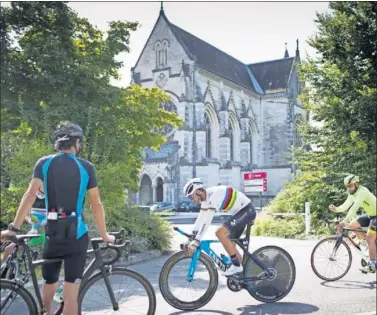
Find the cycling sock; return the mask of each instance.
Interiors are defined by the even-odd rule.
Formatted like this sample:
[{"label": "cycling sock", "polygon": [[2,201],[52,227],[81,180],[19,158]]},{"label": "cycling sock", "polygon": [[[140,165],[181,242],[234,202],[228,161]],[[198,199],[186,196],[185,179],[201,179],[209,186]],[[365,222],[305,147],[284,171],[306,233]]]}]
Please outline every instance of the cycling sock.
[{"label": "cycling sock", "polygon": [[230,256],[230,257],[232,261],[233,265],[238,266],[236,267],[240,266],[240,262],[238,260],[236,255],[234,255]]}]

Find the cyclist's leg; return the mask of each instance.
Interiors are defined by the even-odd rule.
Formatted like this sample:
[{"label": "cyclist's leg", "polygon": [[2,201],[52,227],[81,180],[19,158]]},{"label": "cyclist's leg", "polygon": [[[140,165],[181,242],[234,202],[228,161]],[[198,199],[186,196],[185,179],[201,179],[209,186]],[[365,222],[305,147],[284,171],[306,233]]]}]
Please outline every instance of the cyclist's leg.
[{"label": "cyclist's leg", "polygon": [[217,230],[216,235],[219,239],[223,245],[225,249],[231,257],[236,255],[239,263],[243,262],[242,261],[242,257],[240,253],[236,250],[236,244],[228,238],[238,238],[241,236],[244,229],[246,225],[254,221],[256,216],[256,211],[251,203],[245,207],[238,212],[222,225],[223,226]]},{"label": "cyclist's leg", "polygon": [[[42,300],[45,307],[49,315],[51,314],[51,309],[53,297],[58,288],[59,280],[59,276],[62,264],[62,262],[57,262],[55,263],[51,263],[42,265],[42,275],[45,282],[42,293]],[[50,240],[46,239],[43,254],[43,259],[49,259],[61,257],[62,253],[61,250],[61,246],[55,243]]]},{"label": "cyclist's leg", "polygon": [[16,245],[15,243],[10,243],[9,245],[5,247],[4,251],[3,260],[5,261],[7,257],[11,255],[13,250]]},{"label": "cyclist's leg", "polygon": [[376,248],[376,241],[377,221],[377,216],[371,218],[369,227],[366,239],[367,239],[368,244],[369,252],[370,259],[376,261],[377,257]]},{"label": "cyclist's leg", "polygon": [[[3,249],[4,255],[3,253],[3,258],[2,262],[6,260],[12,253],[13,250],[16,245],[15,243],[9,243],[9,245],[5,246],[4,251]],[[1,273],[1,278],[5,278],[7,275],[9,269],[7,268],[9,267],[5,267]]]},{"label": "cyclist's leg", "polygon": [[371,217],[370,223],[368,231],[366,238],[368,244],[370,261],[369,262],[367,266],[360,268],[361,271],[365,273],[372,273],[376,272],[376,242],[377,219],[377,216],[373,217]]},{"label": "cyclist's leg", "polygon": [[[359,216],[349,224],[349,227],[353,229],[360,229],[363,227],[368,227],[370,223],[370,219],[368,215],[366,214]],[[366,237],[365,233],[358,232],[354,232],[358,237],[362,239],[366,239]]]},{"label": "cyclist's leg", "polygon": [[64,263],[65,279],[63,291],[64,306],[63,315],[78,314],[78,297],[79,289],[85,266],[86,261],[88,244],[89,240],[88,238],[88,234],[86,234],[69,246],[75,246],[75,252],[65,256],[64,259]]}]

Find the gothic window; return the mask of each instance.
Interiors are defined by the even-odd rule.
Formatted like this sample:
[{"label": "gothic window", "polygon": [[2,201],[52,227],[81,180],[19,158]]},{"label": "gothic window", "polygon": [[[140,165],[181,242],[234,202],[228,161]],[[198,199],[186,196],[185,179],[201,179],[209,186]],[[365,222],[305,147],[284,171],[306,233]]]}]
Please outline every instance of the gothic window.
[{"label": "gothic window", "polygon": [[231,121],[229,119],[229,124],[230,140],[230,160],[233,161],[234,159],[234,131],[233,126]]},{"label": "gothic window", "polygon": [[167,59],[169,43],[167,40],[164,40],[161,44],[159,41],[155,44],[156,60],[156,68],[159,68],[167,66]]},{"label": "gothic window", "polygon": [[159,42],[158,41],[155,45],[156,61],[156,68],[160,67],[159,66],[159,60],[161,59],[159,59],[161,48],[161,43]]},{"label": "gothic window", "polygon": [[298,129],[300,125],[303,121],[303,119],[302,115],[298,114],[295,120],[294,127],[294,133],[295,141],[294,143],[295,147],[302,147],[303,144]]},{"label": "gothic window", "polygon": [[249,119],[249,136],[250,154],[250,163],[251,165],[253,160],[252,158],[253,152],[252,147],[253,149],[253,136],[256,132],[255,122],[251,119]]},{"label": "gothic window", "polygon": [[207,114],[205,114],[205,118],[206,136],[206,157],[211,157],[211,124],[209,118]]},{"label": "gothic window", "polygon": [[249,161],[251,165],[252,163],[252,152],[253,154],[252,147],[253,143],[252,142],[252,136],[250,133],[249,143],[250,147],[250,151],[249,151],[250,153],[249,158],[250,156],[250,160]]}]

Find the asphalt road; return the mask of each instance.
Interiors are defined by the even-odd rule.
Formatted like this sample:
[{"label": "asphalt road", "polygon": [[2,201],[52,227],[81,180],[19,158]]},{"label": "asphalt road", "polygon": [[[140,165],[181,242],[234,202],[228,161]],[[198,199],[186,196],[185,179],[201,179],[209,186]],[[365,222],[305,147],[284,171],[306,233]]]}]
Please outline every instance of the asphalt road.
[{"label": "asphalt road", "polygon": [[[354,261],[348,274],[342,279],[335,282],[325,282],[316,277],[310,266],[310,254],[317,241],[305,241],[260,237],[251,237],[250,252],[265,245],[275,245],[280,246],[289,252],[294,260],[296,267],[296,280],[292,290],[284,299],[276,303],[268,304],[259,302],[249,295],[248,291],[232,292],[226,287],[226,279],[219,273],[219,285],[216,293],[211,301],[201,309],[190,312],[183,312],[172,307],[164,300],[159,290],[158,280],[161,269],[166,261],[173,253],[132,266],[130,268],[139,272],[147,278],[155,289],[157,298],[157,306],[156,315],[177,315],[181,314],[202,315],[273,315],[304,314],[327,315],[338,315],[375,314],[376,306],[376,274],[362,275],[359,270],[360,260],[354,254]],[[131,312],[132,309],[138,310],[137,306],[146,302],[140,295],[140,288],[134,287],[130,282],[121,282],[119,276],[111,280],[117,294],[133,293],[130,309],[124,308],[130,304],[125,303],[119,312],[106,312],[103,306],[103,301],[107,300],[103,282],[97,286],[97,290],[89,291],[84,305],[96,311],[84,314],[117,314],[121,315],[146,314],[142,312]],[[173,252],[179,250],[179,244],[186,238],[176,232],[172,248]],[[215,223],[210,228],[205,238],[214,240],[217,227]],[[212,248],[218,253],[225,253],[220,244],[214,244]],[[180,228],[188,232],[193,228],[192,224],[181,224]],[[179,288],[183,282],[174,277],[171,284]],[[9,314],[22,314],[15,310]],[[186,273],[183,267],[181,272]]]},{"label": "asphalt road", "polygon": [[[159,291],[158,282],[158,275],[164,263],[171,256],[165,256],[158,259],[133,266],[134,269],[145,275],[155,288],[158,302],[157,315],[167,315],[190,314],[195,315],[269,315],[292,314],[339,315],[351,315],[362,314],[376,310],[376,274],[362,275],[359,270],[359,260],[355,259],[349,273],[341,280],[334,282],[325,282],[316,277],[310,266],[310,254],[317,241],[309,241],[289,240],[274,238],[252,237],[250,247],[251,251],[265,245],[275,245],[280,246],[287,250],[295,261],[296,269],[296,281],[290,294],[277,303],[269,304],[261,303],[252,298],[245,290],[236,293],[229,290],[226,285],[226,279],[219,274],[219,287],[212,300],[201,309],[191,312],[182,312],[172,307],[164,300]],[[186,238],[178,234],[174,237],[173,249],[178,251],[180,242]],[[217,227],[212,225],[206,238],[210,239],[215,237],[214,233]],[[213,249],[219,253],[224,252],[219,244],[214,244]],[[179,225],[183,230],[190,231],[193,225]]]}]

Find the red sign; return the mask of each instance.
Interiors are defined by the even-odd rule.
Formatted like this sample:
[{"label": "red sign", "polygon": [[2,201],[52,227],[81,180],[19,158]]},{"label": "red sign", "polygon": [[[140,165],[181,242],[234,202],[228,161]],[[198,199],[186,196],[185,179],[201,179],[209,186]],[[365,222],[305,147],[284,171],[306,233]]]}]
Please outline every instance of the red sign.
[{"label": "red sign", "polygon": [[267,172],[248,172],[250,173],[245,173],[244,176],[244,180],[253,179],[263,179],[267,178]]}]

